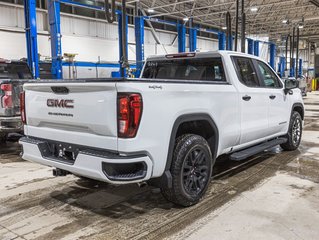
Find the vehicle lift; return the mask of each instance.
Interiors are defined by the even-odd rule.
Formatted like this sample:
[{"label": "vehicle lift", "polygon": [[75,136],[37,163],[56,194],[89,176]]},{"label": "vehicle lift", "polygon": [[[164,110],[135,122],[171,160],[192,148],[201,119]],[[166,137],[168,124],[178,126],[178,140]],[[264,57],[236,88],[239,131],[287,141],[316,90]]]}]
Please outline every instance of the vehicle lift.
[{"label": "vehicle lift", "polygon": [[[51,46],[52,68],[51,70],[56,79],[63,79],[63,73],[62,69],[63,61],[62,46],[61,39],[62,37],[60,25],[60,4],[62,4],[99,11],[106,12],[104,7],[90,5],[72,1],[73,0],[48,0],[48,12],[50,28]],[[147,16],[141,16],[141,12],[139,8],[137,8],[136,15],[134,19],[135,25],[136,57],[136,68],[135,77],[139,77],[144,64],[144,21],[156,22],[162,24],[167,24],[172,26],[176,26],[178,43],[178,52],[186,52],[186,22],[172,22]],[[39,78],[39,61],[37,43],[36,12],[36,0],[24,0],[24,6],[26,22],[26,38],[28,57],[28,63],[35,79]],[[224,32],[206,28],[200,28],[193,25],[192,17],[189,20],[189,51],[194,52],[197,48],[197,35],[198,31],[216,34],[218,37],[218,50],[232,50],[233,35]],[[119,76],[123,77],[127,76],[127,72],[125,70],[128,66],[123,65],[123,55],[128,56],[127,49],[128,20],[126,15],[124,22],[123,20],[121,11],[115,11],[118,16],[119,52],[120,73]],[[259,55],[259,41],[255,41],[248,39],[248,52],[257,56]],[[275,61],[275,44],[270,44],[270,63],[272,67],[274,67]],[[125,36],[123,36],[122,26],[123,22],[125,25]]]}]

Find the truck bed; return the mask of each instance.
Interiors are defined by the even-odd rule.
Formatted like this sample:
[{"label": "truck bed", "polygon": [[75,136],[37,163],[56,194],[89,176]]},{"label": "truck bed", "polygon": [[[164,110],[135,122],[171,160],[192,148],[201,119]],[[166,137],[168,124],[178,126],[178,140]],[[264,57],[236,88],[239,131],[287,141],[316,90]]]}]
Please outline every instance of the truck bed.
[{"label": "truck bed", "polygon": [[29,80],[28,83],[35,83],[40,84],[53,83],[57,84],[62,83],[77,83],[98,82],[136,82],[163,83],[177,83],[198,84],[206,84],[225,85],[229,85],[229,83],[227,82],[219,81],[221,82],[213,81],[193,80],[168,79],[159,79],[139,78],[86,78],[88,79],[84,79],[68,80],[70,79],[62,80],[58,80],[54,79],[50,80],[43,80],[39,81],[33,80]]}]

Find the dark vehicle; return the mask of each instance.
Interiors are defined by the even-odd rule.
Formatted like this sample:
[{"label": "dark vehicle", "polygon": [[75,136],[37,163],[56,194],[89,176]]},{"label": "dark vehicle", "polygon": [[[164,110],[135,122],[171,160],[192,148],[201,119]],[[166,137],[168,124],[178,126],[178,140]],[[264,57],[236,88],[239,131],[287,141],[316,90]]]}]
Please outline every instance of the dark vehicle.
[{"label": "dark vehicle", "polygon": [[10,133],[15,132],[19,133],[23,131],[23,125],[21,121],[20,114],[20,104],[19,97],[20,93],[23,89],[23,85],[27,80],[22,79],[31,79],[32,75],[28,66],[25,61],[13,61],[2,59],[0,57],[0,142],[5,140],[9,132]]}]

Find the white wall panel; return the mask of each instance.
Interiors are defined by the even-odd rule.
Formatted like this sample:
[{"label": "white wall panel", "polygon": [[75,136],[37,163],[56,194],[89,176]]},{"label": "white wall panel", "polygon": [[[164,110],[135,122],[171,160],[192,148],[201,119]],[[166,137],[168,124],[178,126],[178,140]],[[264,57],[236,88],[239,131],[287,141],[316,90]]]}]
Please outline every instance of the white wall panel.
[{"label": "white wall panel", "polygon": [[98,73],[98,77],[101,78],[105,78],[110,77],[112,72],[114,71],[118,71],[118,69],[116,68],[99,68],[97,69]]},{"label": "white wall panel", "polygon": [[118,38],[118,26],[114,24],[110,24],[102,23],[103,24],[105,29],[106,29],[106,33],[105,38],[110,39],[117,40]]},{"label": "white wall panel", "polygon": [[74,34],[73,30],[73,26],[72,19],[70,17],[62,16],[61,17],[60,21],[61,23],[61,30],[62,34]]},{"label": "white wall panel", "polygon": [[[131,43],[135,43],[135,29],[133,28],[128,28],[128,42]],[[118,33],[116,33],[116,36],[118,36]]]},{"label": "white wall panel", "polygon": [[[41,12],[37,12],[36,16],[37,18],[37,28],[40,32],[41,31],[47,30],[47,15],[45,13]],[[20,9],[19,14],[19,23],[21,23],[21,26],[23,29],[24,25],[24,14],[22,10],[20,8],[19,11]]]},{"label": "white wall panel", "polygon": [[145,31],[144,36],[144,40],[145,44],[155,44],[156,42],[150,30],[149,31]]},{"label": "white wall panel", "polygon": [[[166,45],[170,45],[173,42],[174,36],[173,34],[170,34],[162,32],[158,32],[159,39],[161,40],[162,44]],[[154,37],[152,36],[151,36],[152,38]]]},{"label": "white wall panel", "polygon": [[[38,37],[38,51],[41,55],[41,56],[45,57],[49,57],[51,56],[51,52],[50,43],[48,36],[40,35]],[[21,45],[25,45],[24,41]]]},{"label": "white wall panel", "polygon": [[[61,15],[62,48],[63,53],[74,53],[79,54],[75,57],[77,61],[91,61],[95,62],[99,60],[104,61],[117,62],[119,57],[118,28],[117,24],[111,24],[86,18],[82,18],[66,15]],[[26,56],[25,38],[24,29],[24,12],[22,6],[8,6],[0,5],[0,37],[1,41],[0,50],[0,57],[11,59],[18,59]],[[177,33],[156,32],[165,49],[161,45],[157,44],[150,30],[146,29],[144,34],[145,38],[145,57],[150,55],[172,53],[177,53],[177,41],[171,46]],[[38,35],[38,48],[41,56],[50,56],[50,42],[47,35]],[[38,32],[47,33],[48,28],[47,13],[44,11],[37,11],[37,22]],[[128,47],[128,57],[130,61],[135,61],[135,44],[134,29],[131,25],[129,28],[128,41],[130,43]],[[200,51],[217,50],[217,42],[198,38],[198,48]],[[1,28],[9,28],[17,31],[10,32],[6,31],[1,31]],[[188,39],[186,44],[188,45]]]},{"label": "white wall panel", "polygon": [[17,13],[16,9],[12,7],[6,6],[1,6],[0,9],[0,26],[12,27],[16,27],[19,26],[18,22]]},{"label": "white wall panel", "polygon": [[155,55],[156,54],[155,49],[155,45],[145,44],[144,47],[145,56]]},{"label": "white wall panel", "polygon": [[100,38],[106,38],[107,27],[104,23],[98,22],[96,24],[97,31],[96,32],[96,36]]},{"label": "white wall panel", "polygon": [[[16,15],[15,13],[16,17],[17,23],[16,27],[20,28],[24,28],[25,26],[24,14],[24,10],[19,8],[16,8]],[[42,30],[41,26],[42,26],[41,22],[41,18],[38,24],[37,22],[37,26],[39,27],[39,30]],[[37,16],[39,15],[37,12]]]},{"label": "white wall panel", "polygon": [[62,38],[62,52],[74,53],[79,54],[76,56],[76,60],[81,61],[98,61],[99,56],[102,61],[118,61],[118,49],[117,42],[115,41],[97,38],[83,37],[64,35]]},{"label": "white wall panel", "polygon": [[218,48],[218,44],[217,40],[212,40],[212,41],[204,39],[198,39],[197,42],[197,46],[198,50],[202,52],[206,51],[210,51],[217,50]]},{"label": "white wall panel", "polygon": [[90,36],[90,30],[89,32],[90,26],[89,21],[85,19],[71,19],[72,23],[73,31],[75,35],[86,36]]},{"label": "white wall panel", "polygon": [[25,34],[21,33],[5,32],[0,31],[0,37],[1,41],[0,48],[0,57],[10,59],[19,59],[23,57],[26,57],[26,43]]}]

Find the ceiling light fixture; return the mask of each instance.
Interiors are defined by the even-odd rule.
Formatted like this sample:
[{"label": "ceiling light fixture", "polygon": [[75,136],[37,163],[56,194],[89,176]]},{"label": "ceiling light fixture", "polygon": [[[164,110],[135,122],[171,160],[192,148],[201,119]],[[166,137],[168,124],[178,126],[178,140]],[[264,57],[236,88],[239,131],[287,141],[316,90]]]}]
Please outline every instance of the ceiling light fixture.
[{"label": "ceiling light fixture", "polygon": [[256,7],[252,7],[251,6],[250,11],[255,12],[259,11],[258,10],[258,8]]},{"label": "ceiling light fixture", "polygon": [[183,20],[185,22],[187,22],[189,19],[189,17],[184,17]]},{"label": "ceiling light fixture", "polygon": [[150,13],[154,13],[156,11],[153,9],[148,9],[147,12]]},{"label": "ceiling light fixture", "polygon": [[228,27],[224,26],[223,25],[222,30],[227,30],[227,28]]},{"label": "ceiling light fixture", "polygon": [[299,29],[303,29],[305,27],[303,25],[299,25],[298,27]]},{"label": "ceiling light fixture", "polygon": [[287,21],[289,20],[286,19],[282,20],[283,25],[284,24],[287,24],[289,22]]}]

